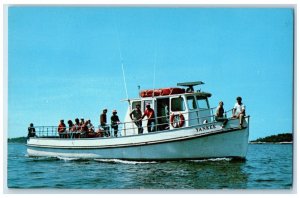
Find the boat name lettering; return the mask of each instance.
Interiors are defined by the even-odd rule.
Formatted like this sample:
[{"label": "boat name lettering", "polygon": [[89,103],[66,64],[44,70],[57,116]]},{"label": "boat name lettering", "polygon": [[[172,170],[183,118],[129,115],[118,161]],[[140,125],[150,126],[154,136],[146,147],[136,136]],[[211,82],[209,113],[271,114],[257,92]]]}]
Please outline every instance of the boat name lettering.
[{"label": "boat name lettering", "polygon": [[195,128],[197,132],[204,131],[212,129],[215,129],[216,127],[214,124],[213,125],[209,125],[203,126],[199,128]]}]

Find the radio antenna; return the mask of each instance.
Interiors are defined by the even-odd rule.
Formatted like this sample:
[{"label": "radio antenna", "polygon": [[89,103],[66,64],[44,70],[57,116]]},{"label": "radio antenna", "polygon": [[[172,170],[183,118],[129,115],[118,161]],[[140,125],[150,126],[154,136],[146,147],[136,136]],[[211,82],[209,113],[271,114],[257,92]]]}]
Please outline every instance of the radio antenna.
[{"label": "radio antenna", "polygon": [[153,89],[152,98],[154,95],[155,84],[156,76],[156,69],[157,55],[157,45],[155,45],[155,51],[154,62],[153,68],[154,67],[153,71],[154,69],[153,74]]},{"label": "radio antenna", "polygon": [[124,68],[124,63],[122,53],[120,39],[120,37],[117,23],[116,23],[114,19],[114,24],[117,37],[118,45],[119,55],[121,63],[122,72],[123,76],[124,86],[127,99],[129,99],[127,88],[125,73]]}]

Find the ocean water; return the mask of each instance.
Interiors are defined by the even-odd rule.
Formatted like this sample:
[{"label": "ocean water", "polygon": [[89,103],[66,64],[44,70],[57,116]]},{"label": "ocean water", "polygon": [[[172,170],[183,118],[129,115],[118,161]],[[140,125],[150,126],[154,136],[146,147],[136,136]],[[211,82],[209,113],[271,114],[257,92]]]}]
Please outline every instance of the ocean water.
[{"label": "ocean water", "polygon": [[200,160],[190,160],[158,162],[154,161],[146,162],[115,160],[89,160],[85,161],[76,159],[40,158],[33,158],[27,157],[26,148],[24,144],[8,143],[7,178],[7,187],[10,189],[211,189],[291,189],[293,186],[293,144],[250,144],[248,150],[246,161],[238,161],[227,158]]}]

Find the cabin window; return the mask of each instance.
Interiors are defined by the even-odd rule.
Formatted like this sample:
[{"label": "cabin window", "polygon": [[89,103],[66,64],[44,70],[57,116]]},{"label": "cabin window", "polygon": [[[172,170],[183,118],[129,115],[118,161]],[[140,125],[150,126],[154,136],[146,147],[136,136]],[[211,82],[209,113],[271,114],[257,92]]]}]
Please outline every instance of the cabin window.
[{"label": "cabin window", "polygon": [[177,97],[179,98],[172,98],[171,101],[171,111],[185,111],[184,99],[181,97]]},{"label": "cabin window", "polygon": [[144,103],[144,111],[146,108],[146,104],[149,103],[151,108],[155,109],[154,108],[154,107],[152,103],[154,102],[151,100],[145,100]]},{"label": "cabin window", "polygon": [[196,99],[197,97],[197,101],[199,109],[208,109],[208,105],[207,101],[205,97],[197,96]]},{"label": "cabin window", "polygon": [[187,101],[188,107],[190,110],[197,109],[196,101],[194,96],[187,96]]},{"label": "cabin window", "polygon": [[141,108],[141,101],[135,101],[133,102],[132,103],[132,110],[136,108],[136,105],[140,105]]}]

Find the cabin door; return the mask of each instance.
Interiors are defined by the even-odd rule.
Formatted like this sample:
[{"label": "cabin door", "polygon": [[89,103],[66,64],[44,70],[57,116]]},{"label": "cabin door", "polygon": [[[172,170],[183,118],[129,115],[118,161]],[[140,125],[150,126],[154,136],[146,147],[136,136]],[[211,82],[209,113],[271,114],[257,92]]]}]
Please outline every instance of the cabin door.
[{"label": "cabin door", "polygon": [[169,129],[169,107],[170,99],[168,98],[161,98],[157,99],[157,130],[165,130]]}]

